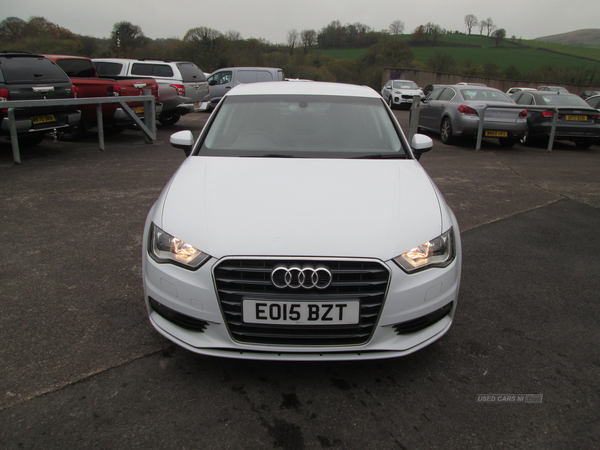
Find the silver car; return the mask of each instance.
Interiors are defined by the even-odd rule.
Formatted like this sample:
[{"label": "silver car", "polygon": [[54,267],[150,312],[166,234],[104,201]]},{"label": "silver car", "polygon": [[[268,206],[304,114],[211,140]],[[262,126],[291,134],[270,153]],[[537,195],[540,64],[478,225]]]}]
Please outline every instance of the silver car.
[{"label": "silver car", "polygon": [[500,90],[488,87],[469,85],[441,86],[432,91],[421,104],[418,122],[419,129],[425,129],[440,133],[441,140],[446,144],[450,144],[458,137],[476,137],[478,132],[480,118],[486,108],[483,130],[483,137],[489,137],[498,138],[501,146],[506,147],[511,147],[525,134],[527,123],[527,110],[509,107],[515,104],[513,100]]}]

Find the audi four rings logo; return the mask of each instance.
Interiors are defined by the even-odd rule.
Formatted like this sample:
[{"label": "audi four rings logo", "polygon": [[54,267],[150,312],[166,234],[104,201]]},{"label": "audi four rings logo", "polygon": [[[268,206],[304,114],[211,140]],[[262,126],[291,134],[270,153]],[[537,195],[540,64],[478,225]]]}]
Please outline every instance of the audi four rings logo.
[{"label": "audi four rings logo", "polygon": [[291,267],[279,266],[274,269],[271,274],[271,280],[274,286],[281,289],[288,287],[294,289],[302,288],[309,289],[313,288],[322,289],[329,287],[332,281],[332,274],[326,267],[319,267],[315,268],[311,267]]}]

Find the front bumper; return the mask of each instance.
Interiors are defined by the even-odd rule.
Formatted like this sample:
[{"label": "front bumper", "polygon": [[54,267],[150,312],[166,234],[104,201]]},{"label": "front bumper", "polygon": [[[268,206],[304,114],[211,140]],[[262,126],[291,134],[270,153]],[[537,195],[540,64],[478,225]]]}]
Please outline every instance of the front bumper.
[{"label": "front bumper", "polygon": [[388,358],[410,354],[430,344],[445,334],[452,324],[459,292],[461,259],[460,248],[460,237],[457,236],[457,257],[451,265],[443,269],[435,268],[408,275],[393,263],[372,260],[386,268],[389,273],[389,278],[382,307],[372,331],[365,343],[357,345],[336,345],[334,339],[330,345],[283,345],[244,343],[233,338],[215,289],[213,271],[223,260],[212,259],[196,271],[190,271],[168,264],[158,264],[144,252],[143,265],[145,300],[151,324],[162,335],[181,346],[195,353],[236,358],[278,360],[350,360]]}]

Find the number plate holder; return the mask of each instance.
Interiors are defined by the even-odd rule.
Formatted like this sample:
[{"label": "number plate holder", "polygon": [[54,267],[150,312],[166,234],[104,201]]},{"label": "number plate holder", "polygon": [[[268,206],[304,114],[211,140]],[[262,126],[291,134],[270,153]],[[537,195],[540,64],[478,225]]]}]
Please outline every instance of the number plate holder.
[{"label": "number plate holder", "polygon": [[506,131],[498,131],[486,130],[484,134],[487,137],[508,137],[508,132]]},{"label": "number plate holder", "polygon": [[312,301],[308,302],[272,301],[253,299],[243,299],[242,306],[243,322],[251,324],[284,325],[345,325],[358,324],[360,316],[360,301]]},{"label": "number plate holder", "polygon": [[44,115],[40,116],[32,116],[31,119],[33,123],[34,124],[47,123],[56,121],[55,120],[55,116],[53,115]]}]

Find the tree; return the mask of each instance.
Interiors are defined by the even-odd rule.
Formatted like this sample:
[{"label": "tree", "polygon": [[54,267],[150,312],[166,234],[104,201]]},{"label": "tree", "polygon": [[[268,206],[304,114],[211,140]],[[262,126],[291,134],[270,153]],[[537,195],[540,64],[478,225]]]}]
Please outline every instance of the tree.
[{"label": "tree", "polygon": [[479,27],[480,31],[480,35],[484,34],[483,33],[484,28],[485,29],[487,25],[487,21],[486,20],[482,20],[477,24]]},{"label": "tree", "polygon": [[122,21],[114,24],[111,34],[111,39],[117,51],[117,55],[121,50],[121,56],[134,53],[138,49],[145,43],[145,36],[140,27],[127,21]]},{"label": "tree", "polygon": [[388,29],[390,34],[395,35],[403,34],[404,32],[405,26],[404,22],[403,22],[399,20],[394,20],[390,25]]},{"label": "tree", "polygon": [[488,29],[487,30],[487,36],[489,37],[491,34],[494,29],[495,31],[496,26],[493,21],[491,17],[489,17],[484,21],[484,28]]},{"label": "tree", "polygon": [[506,31],[504,28],[500,28],[495,30],[492,35],[496,42],[496,46],[498,46],[502,40],[506,37]]},{"label": "tree", "polygon": [[464,21],[465,24],[468,30],[468,34],[471,35],[471,30],[472,32],[473,27],[477,26],[478,22],[478,19],[473,14],[469,14],[465,16]]},{"label": "tree", "polygon": [[26,22],[20,18],[14,17],[8,17],[0,23],[0,39],[7,42],[15,42],[21,40],[23,37],[23,33],[26,26]]},{"label": "tree", "polygon": [[228,40],[233,41],[237,41],[242,40],[242,36],[240,32],[235,30],[228,30],[225,34],[225,36]]},{"label": "tree", "polygon": [[413,31],[411,35],[411,41],[416,42],[423,42],[425,39],[425,28],[422,24],[413,30]]},{"label": "tree", "polygon": [[311,47],[317,43],[317,32],[313,29],[308,29],[300,31],[300,36],[304,51],[306,55]]},{"label": "tree", "polygon": [[289,48],[290,54],[293,55],[294,51],[294,49],[299,41],[300,37],[299,33],[298,33],[297,29],[292,29],[287,32],[287,44]]},{"label": "tree", "polygon": [[437,37],[441,34],[442,34],[442,30],[440,26],[431,22],[428,22],[424,27],[424,33],[425,41],[429,41],[431,38],[433,42],[435,42]]}]

